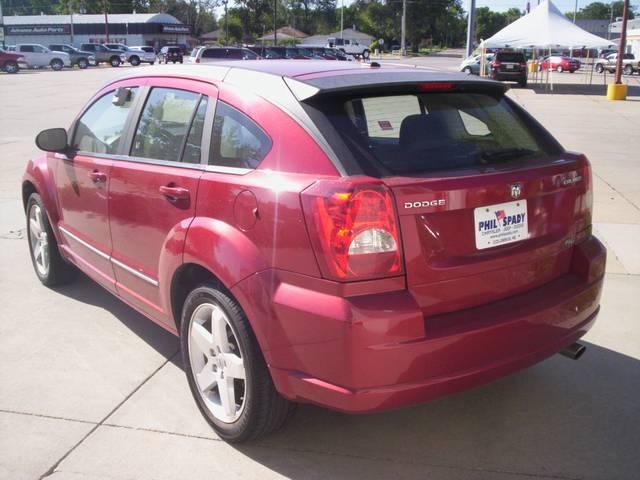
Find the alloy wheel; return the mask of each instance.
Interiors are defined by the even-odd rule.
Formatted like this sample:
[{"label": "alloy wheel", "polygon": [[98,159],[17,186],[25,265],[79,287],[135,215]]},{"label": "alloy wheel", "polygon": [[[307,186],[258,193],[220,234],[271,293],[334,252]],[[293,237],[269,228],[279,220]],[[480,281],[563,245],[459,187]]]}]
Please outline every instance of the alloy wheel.
[{"label": "alloy wheel", "polygon": [[29,212],[29,236],[34,263],[39,274],[44,277],[48,274],[50,262],[48,247],[48,236],[43,219],[43,212],[39,205],[33,204]]},{"label": "alloy wheel", "polygon": [[245,405],[246,375],[243,355],[235,333],[224,310],[217,304],[205,303],[198,306],[193,313],[190,320],[188,339],[188,350],[191,370],[199,393],[206,407],[217,420],[226,423],[233,423],[239,418],[243,411]]}]

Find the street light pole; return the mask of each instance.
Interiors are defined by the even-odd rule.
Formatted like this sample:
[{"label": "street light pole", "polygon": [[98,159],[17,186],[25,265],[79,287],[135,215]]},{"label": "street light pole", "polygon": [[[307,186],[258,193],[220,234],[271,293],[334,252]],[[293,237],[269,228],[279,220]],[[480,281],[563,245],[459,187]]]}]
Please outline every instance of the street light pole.
[{"label": "street light pole", "polygon": [[223,0],[225,15],[224,29],[225,31],[225,45],[228,45],[228,0]]},{"label": "street light pole", "polygon": [[575,3],[573,17],[573,22],[575,25],[576,21],[577,12],[578,4],[578,0],[575,0]]},{"label": "street light pole", "polygon": [[467,57],[471,55],[473,51],[473,43],[475,35],[475,19],[476,13],[475,4],[475,0],[470,0],[470,8],[468,16],[467,40],[466,49],[466,53]]},{"label": "street light pole", "polygon": [[342,0],[341,7],[341,20],[340,24],[341,38],[342,40],[344,37],[344,0]]},{"label": "street light pole", "polygon": [[616,61],[616,65],[615,84],[621,84],[622,68],[623,59],[625,51],[626,43],[627,25],[629,5],[629,0],[624,0],[623,11],[623,15],[621,29],[621,33],[619,47],[617,56]]},{"label": "street light pole", "polygon": [[274,39],[274,45],[277,45],[277,0],[274,0],[274,9],[273,7],[274,13],[273,23]]},{"label": "street light pole", "polygon": [[401,54],[402,56],[406,56],[406,8],[407,0],[403,0],[403,7],[401,21]]}]

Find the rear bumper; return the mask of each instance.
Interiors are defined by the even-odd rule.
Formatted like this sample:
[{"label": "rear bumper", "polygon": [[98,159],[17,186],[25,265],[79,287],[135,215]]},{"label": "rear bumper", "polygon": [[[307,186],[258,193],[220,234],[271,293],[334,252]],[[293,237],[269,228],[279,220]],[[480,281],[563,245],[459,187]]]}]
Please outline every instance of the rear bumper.
[{"label": "rear bumper", "polygon": [[296,401],[313,403],[347,412],[368,412],[384,410],[422,402],[481,385],[536,363],[561,350],[585,334],[592,325],[598,312],[606,253],[603,246],[593,237],[575,249],[571,272],[543,286],[520,295],[470,309],[424,318],[408,290],[382,292],[375,294],[350,296],[330,285],[308,284],[289,275],[266,274],[273,282],[259,273],[233,288],[243,306],[255,303],[256,296],[270,291],[269,302],[259,303],[263,311],[248,311],[249,318],[260,314],[266,321],[256,329],[276,387],[281,394]]}]

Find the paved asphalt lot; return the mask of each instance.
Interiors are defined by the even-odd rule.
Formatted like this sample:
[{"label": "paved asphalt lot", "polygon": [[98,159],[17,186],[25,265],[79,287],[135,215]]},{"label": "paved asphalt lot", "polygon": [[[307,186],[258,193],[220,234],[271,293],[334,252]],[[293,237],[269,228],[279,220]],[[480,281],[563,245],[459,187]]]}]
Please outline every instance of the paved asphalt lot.
[{"label": "paved asphalt lot", "polygon": [[[585,340],[589,350],[577,363],[559,355],[522,372],[478,389],[420,406],[377,415],[350,416],[302,405],[291,423],[277,435],[248,446],[232,447],[219,440],[202,420],[192,400],[179,361],[177,340],[84,278],[65,288],[50,290],[38,284],[29,260],[20,201],[20,180],[27,158],[38,153],[32,139],[44,127],[68,126],[74,115],[104,81],[129,69],[98,68],[85,71],[31,72],[0,76],[0,157],[3,169],[0,184],[0,478],[14,480],[50,477],[56,479],[307,478],[544,479],[637,479],[640,475],[640,206],[640,98],[637,91],[627,102],[607,102],[602,95],[573,95],[567,81],[584,82],[584,74],[562,74],[555,95],[515,88],[509,93],[547,126],[567,148],[586,152],[595,167],[595,228],[611,250],[600,318]],[[419,60],[424,67],[453,69],[460,60],[443,56]]]}]

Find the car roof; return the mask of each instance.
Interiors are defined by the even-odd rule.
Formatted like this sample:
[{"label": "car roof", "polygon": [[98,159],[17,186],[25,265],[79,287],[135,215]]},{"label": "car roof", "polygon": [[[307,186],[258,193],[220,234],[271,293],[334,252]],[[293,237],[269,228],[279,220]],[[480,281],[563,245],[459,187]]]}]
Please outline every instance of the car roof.
[{"label": "car roof", "polygon": [[423,82],[453,82],[457,84],[466,84],[481,85],[503,92],[507,89],[506,84],[457,72],[434,71],[409,65],[393,65],[379,66],[355,62],[330,62],[323,60],[253,60],[237,61],[221,61],[214,64],[182,65],[169,69],[158,67],[150,67],[108,82],[112,84],[125,79],[151,77],[166,77],[187,78],[212,82],[223,82],[233,84],[266,98],[272,97],[274,88],[278,90],[285,84],[289,91],[299,100],[307,99],[317,94],[371,87],[390,87]]}]

